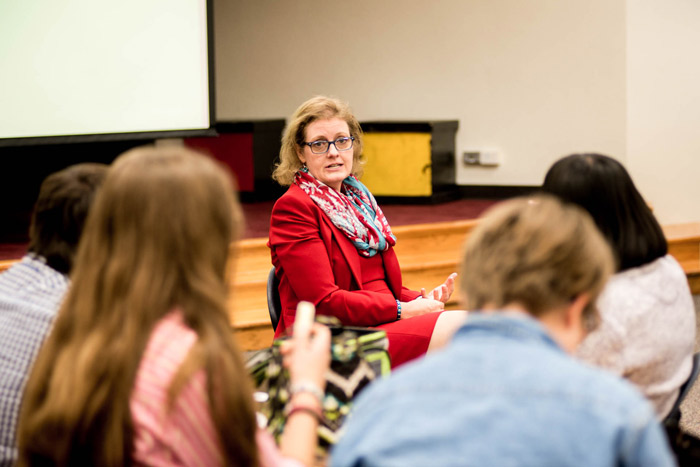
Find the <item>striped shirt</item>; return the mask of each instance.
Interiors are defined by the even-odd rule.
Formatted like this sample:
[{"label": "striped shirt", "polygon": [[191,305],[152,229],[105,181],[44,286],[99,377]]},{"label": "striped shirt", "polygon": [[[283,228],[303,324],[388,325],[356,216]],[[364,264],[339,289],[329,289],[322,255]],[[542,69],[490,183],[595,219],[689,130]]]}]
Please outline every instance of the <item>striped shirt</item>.
[{"label": "striped shirt", "polygon": [[29,254],[0,275],[0,466],[8,466],[13,464],[17,459],[16,440],[16,430],[23,390],[36,354],[48,333],[69,284],[67,277],[46,265],[44,259],[33,254]]},{"label": "striped shirt", "polygon": [[[185,325],[180,312],[172,312],[158,323],[151,335],[138,370],[130,402],[132,419],[135,431],[133,460],[136,464],[156,466],[209,466],[224,465],[219,437],[209,411],[205,372],[201,370],[195,373],[179,394],[172,410],[167,411],[167,392],[173,378],[197,339],[197,334]],[[268,434],[260,430],[256,437],[262,466],[300,466],[297,462],[282,458]]]}]

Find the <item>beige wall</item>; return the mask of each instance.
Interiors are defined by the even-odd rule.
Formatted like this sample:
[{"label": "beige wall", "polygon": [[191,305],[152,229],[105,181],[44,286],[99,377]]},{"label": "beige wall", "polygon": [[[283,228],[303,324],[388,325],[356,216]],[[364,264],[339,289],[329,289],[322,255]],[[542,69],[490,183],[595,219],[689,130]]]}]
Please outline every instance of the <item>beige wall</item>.
[{"label": "beige wall", "polygon": [[628,149],[627,164],[642,193],[652,204],[662,224],[700,220],[700,0],[628,0],[628,126],[627,133]]},{"label": "beige wall", "polygon": [[[286,118],[306,98],[316,94],[331,94],[349,100],[360,120],[393,119],[405,120],[458,119],[457,155],[468,149],[497,148],[504,155],[501,166],[493,168],[465,167],[458,163],[457,183],[467,185],[539,185],[548,167],[560,156],[577,151],[598,151],[617,157],[629,165],[662,220],[700,220],[690,209],[674,213],[677,193],[651,187],[661,171],[670,184],[672,170],[657,167],[659,150],[675,137],[678,147],[664,155],[680,171],[693,165],[691,148],[698,138],[691,131],[690,117],[697,117],[698,105],[679,114],[677,106],[672,110],[683,122],[648,144],[649,127],[656,127],[660,117],[654,108],[668,104],[663,93],[669,91],[674,99],[695,90],[690,82],[663,76],[663,69],[646,75],[646,43],[655,41],[645,25],[671,3],[678,7],[659,28],[668,36],[665,41],[682,47],[678,58],[689,57],[700,42],[691,24],[700,24],[697,0],[435,0],[354,0],[215,0],[218,119]],[[650,62],[661,65],[670,58],[658,44]],[[676,16],[688,27],[684,34],[673,32]],[[694,69],[697,84],[697,63],[677,66]],[[678,140],[679,125],[684,136]]]}]

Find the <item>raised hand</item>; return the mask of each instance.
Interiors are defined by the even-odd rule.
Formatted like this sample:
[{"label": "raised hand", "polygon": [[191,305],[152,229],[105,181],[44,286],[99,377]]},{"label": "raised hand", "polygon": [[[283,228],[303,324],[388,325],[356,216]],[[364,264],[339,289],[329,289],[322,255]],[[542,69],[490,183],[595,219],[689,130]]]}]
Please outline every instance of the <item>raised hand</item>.
[{"label": "raised hand", "polygon": [[425,289],[421,289],[421,294],[424,299],[428,298],[442,302],[443,304],[447,302],[451,296],[454,291],[454,286],[457,273],[451,273],[448,277],[443,284],[440,285],[433,289],[430,293],[426,293]]}]

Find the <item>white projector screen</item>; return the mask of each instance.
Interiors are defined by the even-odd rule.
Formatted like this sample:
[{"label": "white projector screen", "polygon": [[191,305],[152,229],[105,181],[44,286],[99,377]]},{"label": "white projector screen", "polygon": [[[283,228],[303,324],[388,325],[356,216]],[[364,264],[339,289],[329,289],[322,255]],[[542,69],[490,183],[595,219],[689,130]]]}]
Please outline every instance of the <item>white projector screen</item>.
[{"label": "white projector screen", "polygon": [[208,40],[211,0],[0,0],[0,143],[5,139],[83,135],[108,135],[196,130],[210,129],[213,112],[213,83]]}]

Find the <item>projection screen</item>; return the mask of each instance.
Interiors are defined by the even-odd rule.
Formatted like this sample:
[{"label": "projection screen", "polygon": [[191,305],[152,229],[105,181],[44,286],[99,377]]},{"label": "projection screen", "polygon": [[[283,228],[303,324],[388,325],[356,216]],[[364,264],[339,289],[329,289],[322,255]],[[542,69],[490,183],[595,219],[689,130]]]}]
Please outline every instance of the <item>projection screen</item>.
[{"label": "projection screen", "polygon": [[47,138],[84,135],[115,139],[147,133],[199,131],[209,129],[213,119],[213,91],[211,37],[211,0],[5,0],[0,2],[0,145],[31,143],[34,137],[45,143]]}]

